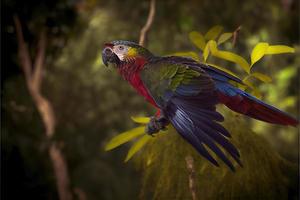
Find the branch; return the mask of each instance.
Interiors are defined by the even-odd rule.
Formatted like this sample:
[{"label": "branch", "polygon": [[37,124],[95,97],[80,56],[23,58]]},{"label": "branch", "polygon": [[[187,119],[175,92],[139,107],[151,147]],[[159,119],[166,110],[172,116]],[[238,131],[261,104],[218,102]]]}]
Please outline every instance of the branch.
[{"label": "branch", "polygon": [[189,186],[192,197],[192,200],[196,200],[197,199],[196,192],[195,174],[194,163],[193,157],[191,156],[186,156],[185,161],[186,159],[186,164],[189,174]]},{"label": "branch", "polygon": [[16,15],[14,15],[13,18],[15,25],[17,37],[18,49],[18,53],[20,61],[20,65],[25,75],[26,82],[28,86],[30,86],[31,78],[31,69],[32,65],[28,49],[26,44],[24,40],[22,28],[19,17]]},{"label": "branch", "polygon": [[67,164],[60,149],[53,143],[52,143],[49,148],[49,151],[50,157],[52,161],[53,166],[55,175],[57,180],[57,186],[59,197],[60,200],[71,200],[73,199],[72,194],[70,190],[70,181],[68,173]]},{"label": "branch", "polygon": [[238,38],[239,31],[241,30],[241,26],[240,26],[233,32],[233,36],[232,45],[235,46],[237,42]]},{"label": "branch", "polygon": [[144,46],[146,35],[150,28],[153,22],[153,21],[155,14],[155,0],[150,0],[150,7],[148,17],[146,23],[141,30],[140,34],[139,43],[142,46]]},{"label": "branch", "polygon": [[[46,39],[45,32],[42,31],[39,37],[36,56],[33,70],[32,68],[32,64],[27,46],[24,40],[22,29],[19,17],[16,15],[13,17],[16,28],[17,39],[18,45],[18,52],[21,66],[24,73],[29,92],[32,97],[42,119],[45,129],[45,133],[48,138],[52,138],[55,130],[55,116],[53,108],[49,100],[47,99],[41,94],[40,87],[42,80],[42,70],[44,65],[46,45]],[[48,150],[53,166],[56,177],[57,188],[60,200],[72,200],[72,194],[70,190],[70,185],[67,164],[59,147],[53,143],[51,143]]]},{"label": "branch", "polygon": [[31,94],[33,98],[43,121],[45,128],[45,133],[48,138],[51,138],[53,135],[55,131],[56,120],[53,108],[49,100],[42,96],[38,90],[35,90],[35,86],[32,87],[34,88],[31,92]]},{"label": "branch", "polygon": [[45,127],[46,132],[45,133],[50,139],[54,133],[55,125],[55,117],[53,109],[51,103],[45,98],[41,94],[39,89],[41,84],[42,76],[41,72],[44,64],[45,50],[46,46],[45,42],[46,40],[45,36],[45,32],[42,31],[39,38],[35,63],[34,69],[32,69],[32,63],[30,58],[28,49],[23,36],[23,33],[19,17],[15,14],[13,18],[15,23],[18,45],[19,46],[18,51],[20,60],[20,64],[23,70],[28,88],[30,93],[41,116]]},{"label": "branch", "polygon": [[87,200],[87,198],[86,194],[82,189],[77,187],[78,188],[74,188],[73,190],[76,195],[77,195],[78,199],[79,200]]},{"label": "branch", "polygon": [[34,87],[36,87],[37,90],[39,90],[41,85],[42,79],[42,71],[44,64],[45,56],[46,42],[46,38],[45,33],[43,30],[40,34],[39,39],[37,46],[37,52],[35,60],[34,67],[33,75],[32,79]]}]

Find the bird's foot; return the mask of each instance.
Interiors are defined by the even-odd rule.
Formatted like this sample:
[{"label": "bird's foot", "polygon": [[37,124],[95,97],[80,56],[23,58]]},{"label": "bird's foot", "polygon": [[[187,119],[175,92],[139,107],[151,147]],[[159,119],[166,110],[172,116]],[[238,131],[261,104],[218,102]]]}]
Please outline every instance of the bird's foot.
[{"label": "bird's foot", "polygon": [[161,130],[165,130],[167,129],[166,127],[169,123],[168,119],[163,116],[158,116],[160,117],[151,117],[150,122],[146,125],[145,132],[150,135],[153,136]]}]

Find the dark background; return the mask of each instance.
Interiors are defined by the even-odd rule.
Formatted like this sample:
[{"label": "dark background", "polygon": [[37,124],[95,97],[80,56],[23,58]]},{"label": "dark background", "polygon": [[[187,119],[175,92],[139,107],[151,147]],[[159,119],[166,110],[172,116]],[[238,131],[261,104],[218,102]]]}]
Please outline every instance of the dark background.
[{"label": "dark background", "polygon": [[[149,115],[155,112],[135,91],[112,70],[104,67],[100,55],[104,43],[115,39],[138,40],[140,30],[147,19],[149,2],[138,0],[119,1],[115,0],[72,0],[34,1],[2,0],[1,5],[1,151],[1,199],[58,199],[53,171],[47,150],[48,141],[44,133],[43,123],[26,86],[24,76],[19,64],[17,54],[18,50],[13,15],[18,15],[21,21],[25,39],[29,46],[31,58],[35,56],[38,32],[43,29],[47,34],[46,62],[43,74],[44,80],[41,91],[53,105],[57,121],[57,126],[53,140],[59,142],[68,166],[72,188],[80,188],[88,199],[138,199],[141,183],[141,172],[131,163],[123,164],[128,146],[125,145],[111,152],[104,152],[104,145],[112,136],[135,126],[129,116]],[[213,25],[220,24],[229,32],[242,25],[235,51],[247,58],[256,42],[264,41],[274,44],[285,44],[296,48],[296,54],[272,56],[255,66],[255,70],[265,73],[273,78],[271,85],[260,83],[259,88],[263,94],[263,100],[279,107],[295,116],[299,116],[299,73],[300,60],[299,31],[299,0],[253,0],[249,1],[229,0],[225,1],[213,0],[193,0],[183,1],[168,0],[157,2],[155,19],[146,41],[146,47],[160,56],[180,51],[196,50],[188,39],[188,32],[195,30],[204,33]],[[265,138],[275,151],[291,163],[298,164],[298,136],[297,129],[269,125],[259,122],[249,121],[249,127]]]}]

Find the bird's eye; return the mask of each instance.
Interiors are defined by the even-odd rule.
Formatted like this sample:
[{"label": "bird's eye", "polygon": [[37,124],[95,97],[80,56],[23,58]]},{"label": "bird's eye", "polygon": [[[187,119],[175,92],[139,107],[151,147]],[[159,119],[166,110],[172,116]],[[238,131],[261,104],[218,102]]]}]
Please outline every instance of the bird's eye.
[{"label": "bird's eye", "polygon": [[121,51],[122,51],[126,48],[122,45],[120,45],[119,47],[118,45],[118,50]]}]

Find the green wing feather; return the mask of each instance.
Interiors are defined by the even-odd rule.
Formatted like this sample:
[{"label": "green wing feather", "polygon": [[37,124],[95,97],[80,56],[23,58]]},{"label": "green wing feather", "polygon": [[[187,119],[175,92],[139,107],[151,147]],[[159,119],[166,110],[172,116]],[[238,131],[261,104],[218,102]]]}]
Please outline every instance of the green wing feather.
[{"label": "green wing feather", "polygon": [[204,88],[206,89],[210,89],[213,87],[213,83],[210,77],[199,67],[196,69],[190,66],[186,63],[176,60],[175,61],[176,57],[166,57],[156,60],[147,64],[141,72],[141,78],[145,85],[148,89],[150,93],[157,103],[161,103],[163,101],[163,97],[167,92],[171,92],[175,93],[178,88],[182,86],[193,86],[198,87],[195,89],[200,91]]}]

